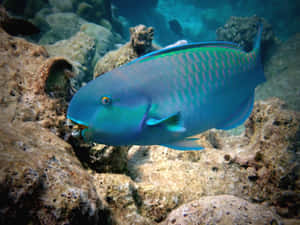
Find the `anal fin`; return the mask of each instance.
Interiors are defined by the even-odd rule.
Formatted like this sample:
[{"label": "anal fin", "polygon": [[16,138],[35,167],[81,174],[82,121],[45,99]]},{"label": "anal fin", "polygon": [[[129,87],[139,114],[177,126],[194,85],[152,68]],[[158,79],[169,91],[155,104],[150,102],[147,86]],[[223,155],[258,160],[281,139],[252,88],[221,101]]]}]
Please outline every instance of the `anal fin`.
[{"label": "anal fin", "polygon": [[194,138],[188,138],[175,142],[168,144],[162,145],[176,150],[187,151],[196,151],[205,149],[196,142],[200,139]]}]

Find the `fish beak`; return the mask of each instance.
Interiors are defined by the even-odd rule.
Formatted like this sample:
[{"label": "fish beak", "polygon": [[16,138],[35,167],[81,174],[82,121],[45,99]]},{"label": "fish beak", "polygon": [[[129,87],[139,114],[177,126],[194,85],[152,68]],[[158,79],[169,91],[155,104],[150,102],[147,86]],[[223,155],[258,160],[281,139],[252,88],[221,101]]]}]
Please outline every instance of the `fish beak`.
[{"label": "fish beak", "polygon": [[79,130],[83,130],[87,128],[88,128],[88,126],[80,124],[76,124],[75,122],[75,126],[72,128]]},{"label": "fish beak", "polygon": [[71,126],[69,125],[71,125],[74,130],[83,130],[87,128],[88,128],[88,126],[77,122],[71,119],[68,119],[67,121],[67,125]]},{"label": "fish beak", "polygon": [[88,128],[88,126],[81,124],[78,123],[73,120],[69,119],[67,121],[67,125],[72,127],[72,130],[71,135],[74,137],[80,137],[82,135],[82,131]]}]

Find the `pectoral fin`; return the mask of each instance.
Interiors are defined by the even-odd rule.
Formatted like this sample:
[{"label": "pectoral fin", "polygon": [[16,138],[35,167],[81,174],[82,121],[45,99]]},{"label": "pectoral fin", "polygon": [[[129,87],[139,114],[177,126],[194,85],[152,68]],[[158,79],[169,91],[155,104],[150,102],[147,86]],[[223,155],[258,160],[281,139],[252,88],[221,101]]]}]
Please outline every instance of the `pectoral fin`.
[{"label": "pectoral fin", "polygon": [[161,119],[151,118],[150,118],[146,121],[146,125],[149,126],[157,126],[162,124],[166,125],[166,127],[169,131],[174,132],[182,132],[186,131],[186,129],[183,125],[181,120],[180,119],[180,113],[178,112],[176,113],[171,115],[167,117]]},{"label": "pectoral fin", "polygon": [[165,146],[176,150],[189,151],[191,151],[200,150],[205,149],[197,143],[198,138],[186,138],[186,139],[176,142],[164,145]]}]

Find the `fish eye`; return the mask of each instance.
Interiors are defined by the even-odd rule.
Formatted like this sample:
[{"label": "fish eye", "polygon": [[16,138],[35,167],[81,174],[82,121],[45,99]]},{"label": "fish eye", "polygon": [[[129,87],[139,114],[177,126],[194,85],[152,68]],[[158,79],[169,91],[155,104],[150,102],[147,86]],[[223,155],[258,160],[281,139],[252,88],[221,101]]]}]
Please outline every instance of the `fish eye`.
[{"label": "fish eye", "polygon": [[103,105],[107,105],[111,104],[112,101],[110,97],[106,96],[104,96],[101,98],[101,102]]}]

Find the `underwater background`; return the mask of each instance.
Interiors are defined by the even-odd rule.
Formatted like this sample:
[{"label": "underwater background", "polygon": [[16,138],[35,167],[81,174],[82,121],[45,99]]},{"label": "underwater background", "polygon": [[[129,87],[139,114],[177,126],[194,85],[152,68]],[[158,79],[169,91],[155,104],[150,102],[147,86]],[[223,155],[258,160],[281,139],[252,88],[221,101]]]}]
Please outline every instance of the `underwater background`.
[{"label": "underwater background", "polygon": [[[279,1],[237,0],[208,1],[196,0],[85,0],[0,0],[0,211],[0,224],[181,224],[300,224],[300,62],[300,1],[294,0]],[[229,131],[212,129],[198,135],[201,144],[206,149],[202,151],[177,151],[161,146],[109,146],[84,142],[78,134],[79,128],[66,119],[66,110],[73,95],[83,86],[94,78],[150,52],[157,50],[181,40],[192,42],[212,41],[217,40],[234,42],[247,51],[251,50],[259,22],[265,26],[262,36],[262,55],[264,70],[267,81],[256,88],[254,110],[244,125]]]}]

